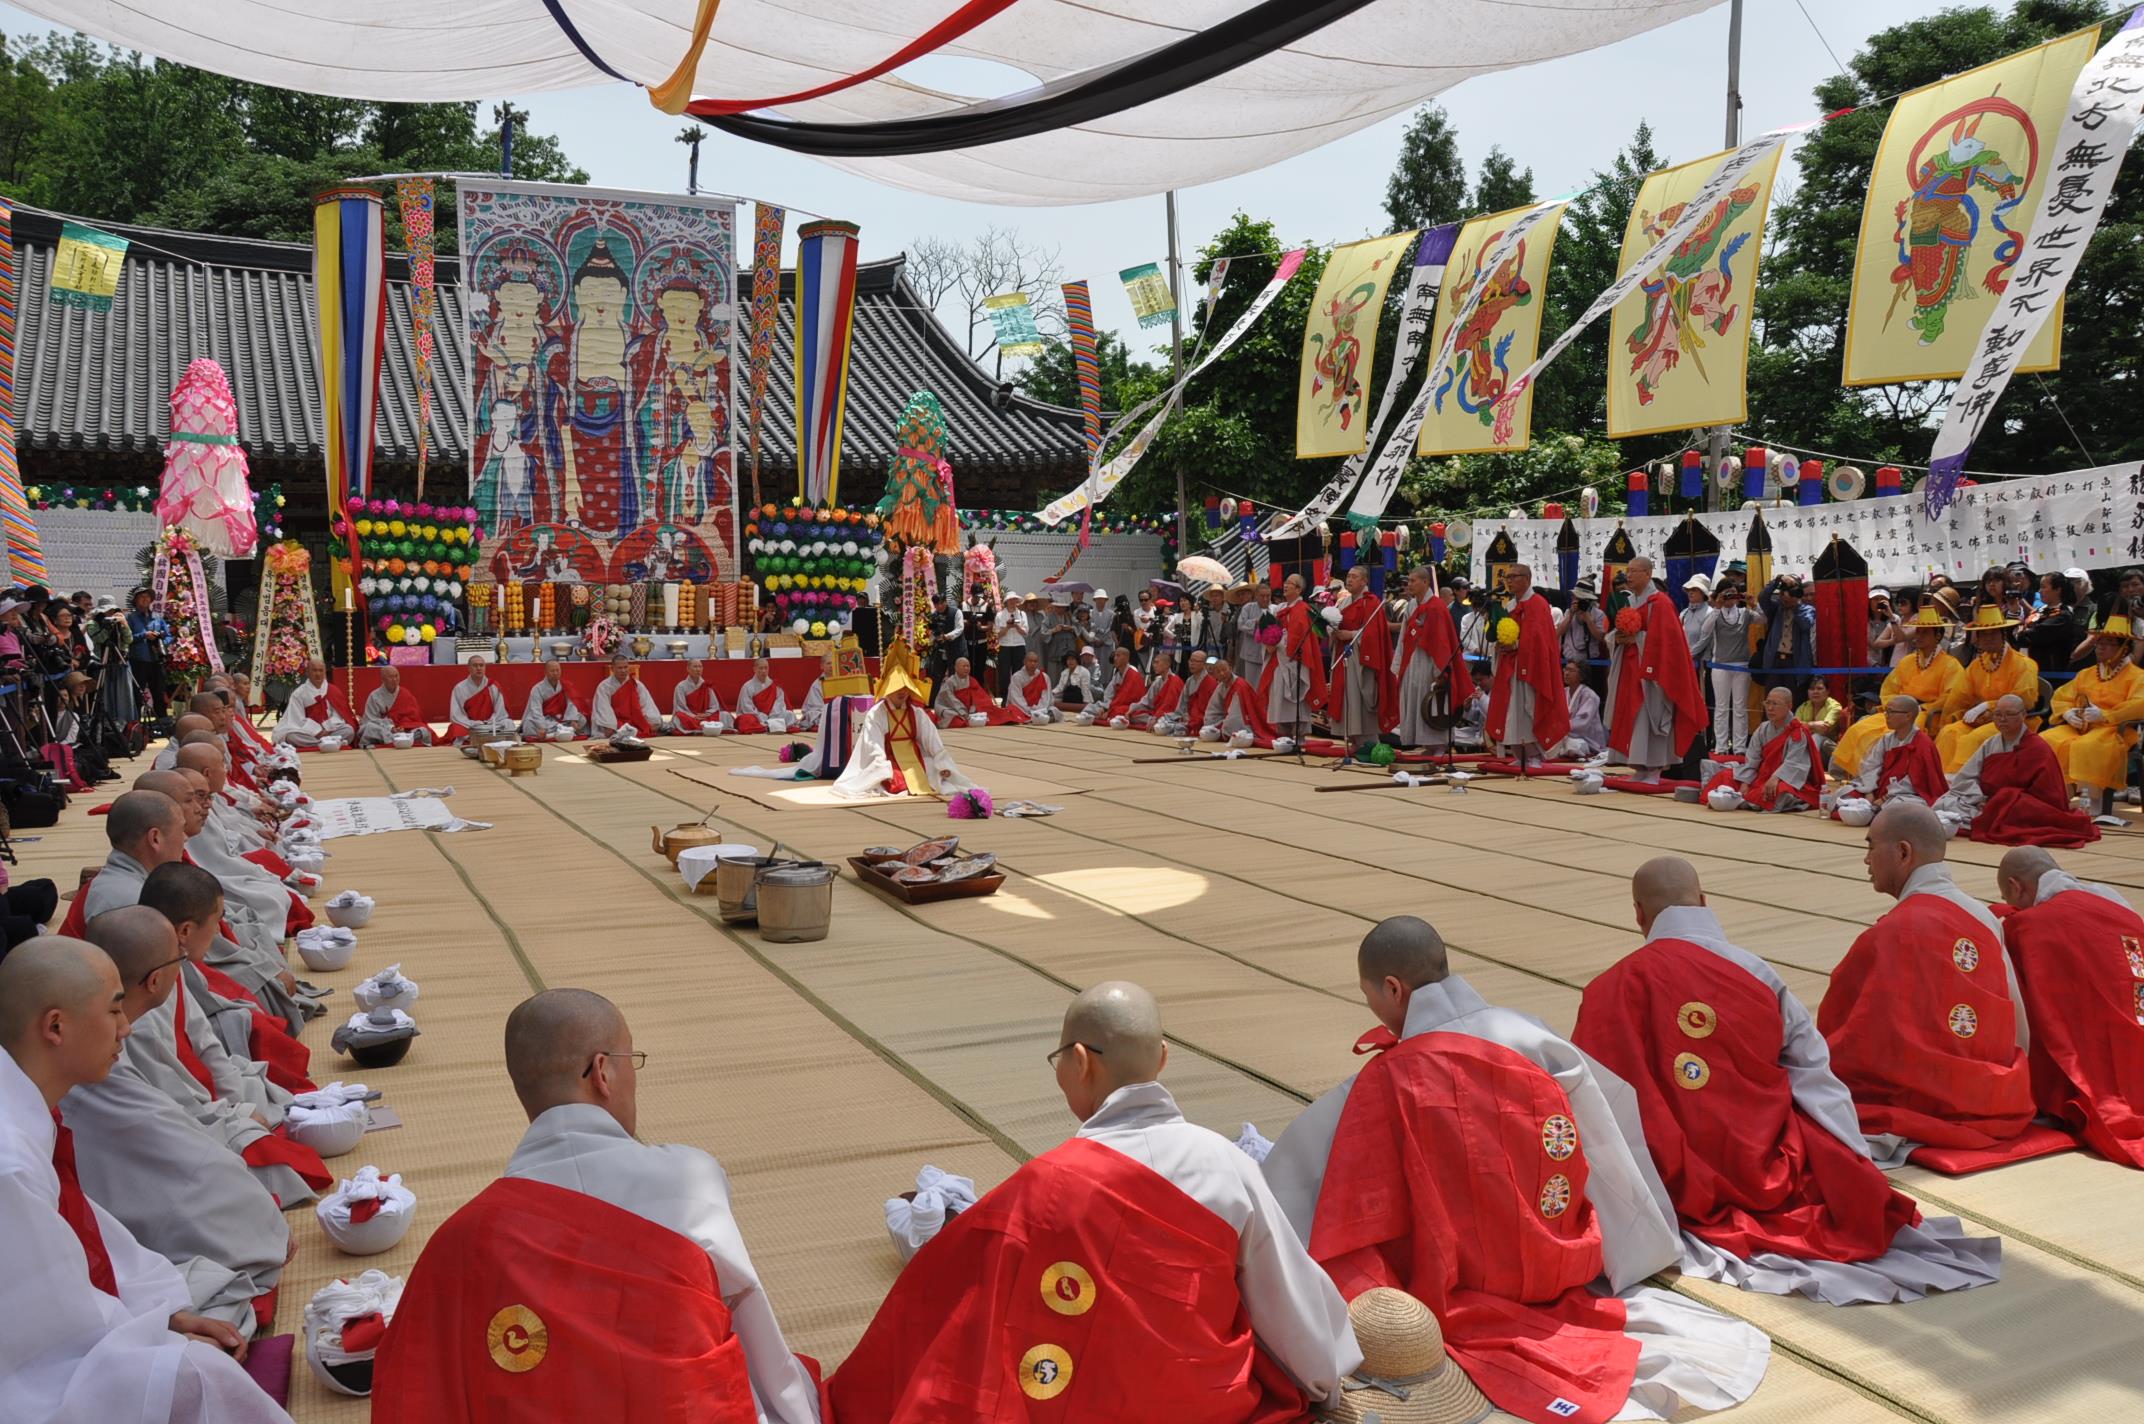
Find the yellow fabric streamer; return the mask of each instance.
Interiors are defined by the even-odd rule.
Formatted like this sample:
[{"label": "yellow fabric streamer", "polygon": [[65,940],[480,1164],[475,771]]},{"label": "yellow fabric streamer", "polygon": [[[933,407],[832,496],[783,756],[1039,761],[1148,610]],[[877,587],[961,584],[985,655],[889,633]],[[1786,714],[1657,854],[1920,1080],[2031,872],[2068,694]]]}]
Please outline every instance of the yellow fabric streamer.
[{"label": "yellow fabric streamer", "polygon": [[651,101],[662,112],[672,115],[682,114],[693,97],[693,82],[721,0],[700,0],[690,42],[686,52],[677,67],[668,78],[648,90]]}]

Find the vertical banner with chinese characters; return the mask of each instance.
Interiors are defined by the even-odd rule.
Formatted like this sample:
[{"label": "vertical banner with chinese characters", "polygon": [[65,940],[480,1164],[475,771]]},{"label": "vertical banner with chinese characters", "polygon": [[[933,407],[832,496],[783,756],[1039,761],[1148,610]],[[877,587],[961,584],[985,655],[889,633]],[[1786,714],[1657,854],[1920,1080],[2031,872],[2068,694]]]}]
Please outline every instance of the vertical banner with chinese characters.
[{"label": "vertical banner with chinese characters", "polygon": [[754,215],[753,281],[751,286],[748,403],[748,448],[754,507],[760,503],[760,456],[763,418],[780,305],[781,251],[787,211],[781,206],[757,203]]},{"label": "vertical banner with chinese characters", "polygon": [[1156,264],[1148,263],[1120,271],[1120,278],[1124,284],[1136,318],[1143,329],[1169,325],[1175,315],[1174,299],[1167,281]]},{"label": "vertical banner with chinese characters", "polygon": [[[1895,101],[1872,170],[1854,259],[1843,381],[1850,386],[1960,377],[1993,301],[2002,297],[2023,249],[2021,226],[2037,208],[2059,158],[2052,145],[2077,76],[2094,50],[2099,29],[2091,27],[1909,93]],[[2020,349],[2017,370],[2049,370],[2059,365],[2060,303],[2055,320]]]},{"label": "vertical banner with chinese characters", "polygon": [[1527,388],[1508,400],[1514,376],[1532,366],[1538,348],[1543,307],[1541,296],[1564,203],[1556,202],[1475,218],[1462,228],[1445,271],[1433,340],[1438,356],[1428,375],[1429,408],[1420,428],[1416,452],[1423,456],[1524,449],[1530,442],[1531,391]]},{"label": "vertical banner with chinese characters", "polygon": [[64,222],[52,265],[50,299],[55,304],[105,312],[111,310],[129,240],[73,222]]},{"label": "vertical banner with chinese characters", "polygon": [[1971,448],[2018,365],[2017,350],[2029,346],[2060,309],[2061,299],[2100,223],[2144,107],[2144,11],[2135,11],[2116,38],[2094,56],[2079,78],[2053,151],[2058,173],[2032,213],[2018,272],[1988,315],[1934,444],[1930,475],[1923,491],[1928,518],[1938,518],[1952,497]]},{"label": "vertical banner with chinese characters", "polygon": [[[1612,439],[1742,422],[1746,415],[1746,372],[1751,315],[1770,196],[1782,148],[1774,146],[1728,191],[1714,195],[1692,231],[1614,307],[1610,317],[1607,426]],[[1709,176],[1734,154],[1728,152],[1649,174],[1640,187],[1620,249],[1625,272],[1687,213]]]},{"label": "vertical banner with chinese characters", "polygon": [[1416,232],[1412,230],[1336,247],[1328,256],[1306,320],[1299,370],[1295,455],[1300,459],[1354,455],[1367,450],[1368,432],[1365,409],[1375,373],[1377,338],[1386,290]]},{"label": "vertical banner with chinese characters", "polygon": [[433,323],[436,296],[434,183],[430,178],[406,178],[395,180],[399,211],[404,230],[411,282],[411,319],[415,355],[416,425],[418,454],[417,495],[422,499],[428,453],[432,403]]},{"label": "vertical banner with chinese characters", "polygon": [[1045,349],[1029,297],[1023,292],[1013,292],[986,297],[984,306],[991,322],[996,343],[1001,354],[1010,357],[1033,357],[1042,354]]}]

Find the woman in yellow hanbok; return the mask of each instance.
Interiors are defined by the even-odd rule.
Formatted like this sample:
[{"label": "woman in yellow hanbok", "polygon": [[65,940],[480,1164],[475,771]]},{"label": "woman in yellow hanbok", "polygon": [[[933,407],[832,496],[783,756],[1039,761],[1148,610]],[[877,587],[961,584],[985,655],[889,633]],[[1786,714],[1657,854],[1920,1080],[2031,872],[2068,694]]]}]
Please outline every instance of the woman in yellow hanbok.
[{"label": "woman in yellow hanbok", "polygon": [[2052,724],[2042,735],[2054,751],[2066,781],[2078,790],[2097,792],[2120,790],[2126,785],[2129,751],[2139,738],[2133,723],[2144,719],[2144,671],[2130,660],[2132,625],[2130,619],[2119,614],[2108,617],[2093,637],[2097,661],[2059,689],[2052,699]]},{"label": "woman in yellow hanbok", "polygon": [[[1879,709],[1893,697],[1912,696],[1923,708],[1920,725],[1933,736],[1938,734],[1947,708],[1964,673],[1958,661],[1941,647],[1949,627],[1939,608],[1923,606],[1907,625],[1914,638],[1914,651],[1893,668],[1882,684]],[[1886,732],[1885,718],[1880,710],[1855,722],[1840,740],[1834,754],[1833,769],[1849,779],[1859,774],[1861,762]]]},{"label": "woman in yellow hanbok", "polygon": [[[2029,710],[2037,704],[2039,671],[2036,661],[2008,644],[2008,632],[2018,626],[1997,602],[1976,607],[1969,629],[1976,652],[1953,687],[1946,710],[1947,720],[1936,737],[1945,774],[1956,774],[1982,742],[1996,734],[1992,705],[2003,696],[2017,696]],[[2030,724],[2037,731],[2037,719]]]}]

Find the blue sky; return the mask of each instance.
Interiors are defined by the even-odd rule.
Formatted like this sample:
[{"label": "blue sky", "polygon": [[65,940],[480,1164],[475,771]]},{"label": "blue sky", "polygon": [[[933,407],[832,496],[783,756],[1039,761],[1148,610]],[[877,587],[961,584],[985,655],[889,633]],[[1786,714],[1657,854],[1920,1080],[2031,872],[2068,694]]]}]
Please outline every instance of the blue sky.
[{"label": "blue sky", "polygon": [[[1470,172],[1494,143],[1534,170],[1537,191],[1547,195],[1582,186],[1644,119],[1652,124],[1658,149],[1677,162],[1715,151],[1723,139],[1727,6],[1723,6],[1611,47],[1467,82],[1440,97],[1453,118]],[[1066,277],[1091,279],[1098,324],[1128,338],[1136,352],[1154,344],[1137,330],[1116,272],[1166,255],[1163,199],[1063,208],[989,207],[885,187],[802,158],[710,131],[701,149],[702,186],[860,223],[864,259],[892,256],[928,234],[964,241],[992,226],[1016,228],[1031,241],[1060,248]],[[1384,232],[1382,194],[1406,121],[1402,116],[1271,168],[1180,193],[1180,229],[1186,259],[1239,209],[1274,221],[1285,239],[1321,244]],[[1926,0],[1748,0],[1743,45],[1744,135],[1816,117],[1810,88],[1836,69],[1830,50],[1848,60],[1868,35],[1927,13]],[[684,121],[656,112],[638,90],[611,87],[512,97],[540,131],[559,134],[569,155],[602,187],[683,191],[687,150],[674,139]],[[0,28],[14,34],[50,29],[44,22],[0,4]],[[947,72],[934,77],[927,62],[908,71],[923,82],[957,83]]]}]

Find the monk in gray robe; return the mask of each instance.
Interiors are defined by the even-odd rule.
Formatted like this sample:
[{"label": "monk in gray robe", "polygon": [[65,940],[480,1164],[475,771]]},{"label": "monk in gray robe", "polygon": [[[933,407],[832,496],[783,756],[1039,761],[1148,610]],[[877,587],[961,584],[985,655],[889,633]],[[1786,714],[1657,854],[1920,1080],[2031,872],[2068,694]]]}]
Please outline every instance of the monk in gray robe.
[{"label": "monk in gray robe", "polygon": [[366,748],[392,746],[395,736],[406,734],[417,747],[433,744],[433,735],[414,699],[401,685],[401,668],[390,664],[380,668],[380,685],[371,692],[360,712],[359,745]]}]

